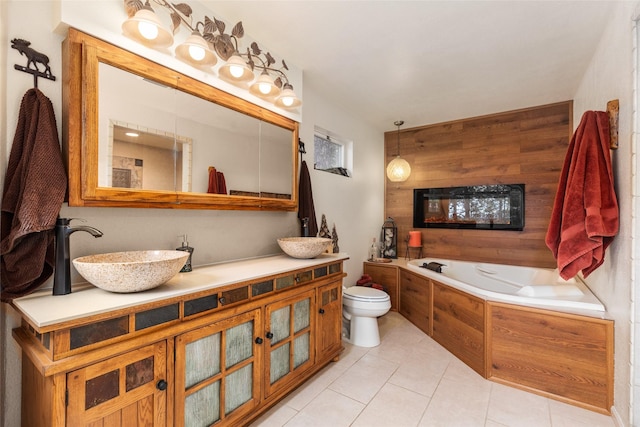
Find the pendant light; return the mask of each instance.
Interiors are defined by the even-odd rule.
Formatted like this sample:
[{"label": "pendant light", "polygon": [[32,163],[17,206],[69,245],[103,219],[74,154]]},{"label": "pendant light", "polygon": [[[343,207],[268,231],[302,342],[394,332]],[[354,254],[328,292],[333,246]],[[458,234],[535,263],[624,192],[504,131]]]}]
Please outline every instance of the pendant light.
[{"label": "pendant light", "polygon": [[409,177],[411,172],[411,168],[408,162],[400,157],[400,126],[404,124],[404,121],[399,120],[394,122],[394,125],[398,127],[397,134],[397,155],[388,165],[386,169],[387,176],[390,181],[395,182],[402,182],[406,181]]}]

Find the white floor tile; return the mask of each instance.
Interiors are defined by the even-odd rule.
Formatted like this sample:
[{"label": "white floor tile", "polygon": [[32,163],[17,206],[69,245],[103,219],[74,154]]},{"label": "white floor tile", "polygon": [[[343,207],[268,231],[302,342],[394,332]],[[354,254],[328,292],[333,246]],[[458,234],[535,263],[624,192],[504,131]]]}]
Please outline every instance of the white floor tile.
[{"label": "white floor tile", "polygon": [[386,427],[390,426],[399,427],[415,427],[421,418],[429,402],[429,398],[395,385],[387,383],[379,392],[351,426],[356,427]]},{"label": "white floor tile", "polygon": [[491,420],[508,426],[519,427],[551,427],[551,418],[549,406],[549,399],[534,394],[493,382],[487,418]]},{"label": "white floor tile", "polygon": [[328,389],[326,389],[306,407],[285,424],[286,427],[343,427],[350,426],[366,405]]},{"label": "white floor tile", "polygon": [[344,343],[345,350],[338,361],[331,363],[272,409],[254,422],[253,426],[268,427],[295,427],[299,426],[322,427],[426,427],[616,427],[611,417],[486,380],[397,313],[391,312],[378,319],[382,344],[373,348],[363,348]]},{"label": "white floor tile", "polygon": [[340,377],[333,382],[329,387],[332,390],[342,394],[365,404],[369,403],[374,396],[383,386],[398,367],[398,364],[389,361],[376,356],[367,354],[352,366]]}]

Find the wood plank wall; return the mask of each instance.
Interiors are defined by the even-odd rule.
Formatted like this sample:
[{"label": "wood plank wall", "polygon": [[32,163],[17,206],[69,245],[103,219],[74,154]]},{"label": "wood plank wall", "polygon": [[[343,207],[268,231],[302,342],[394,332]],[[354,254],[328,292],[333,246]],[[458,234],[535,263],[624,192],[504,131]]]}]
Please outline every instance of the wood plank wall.
[{"label": "wood plank wall", "polygon": [[[572,120],[573,102],[566,102],[400,130],[400,154],[412,167],[411,177],[404,183],[395,183],[385,180],[385,217],[392,217],[398,228],[398,257],[404,259],[406,252],[405,238],[410,230],[422,230],[423,256],[529,266],[556,268],[556,263],[544,240],[557,188],[557,184],[573,129]],[[523,231],[436,229],[413,229],[413,188],[422,188],[498,184],[525,184],[525,226]],[[397,155],[397,131],[385,132],[385,165]],[[414,250],[410,257],[418,256]]]}]

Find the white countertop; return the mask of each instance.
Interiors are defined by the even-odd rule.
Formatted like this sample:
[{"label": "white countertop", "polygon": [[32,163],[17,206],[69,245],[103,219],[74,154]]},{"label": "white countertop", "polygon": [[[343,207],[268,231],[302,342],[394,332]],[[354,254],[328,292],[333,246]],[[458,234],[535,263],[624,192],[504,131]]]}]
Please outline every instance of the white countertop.
[{"label": "white countertop", "polygon": [[26,296],[13,300],[13,306],[35,326],[40,328],[88,316],[95,315],[115,310],[181,296],[213,288],[310,267],[330,262],[349,259],[346,253],[337,254],[323,254],[313,259],[297,259],[284,255],[280,255],[229,262],[194,268],[192,272],[179,273],[166,283],[156,288],[142,292],[121,294],[108,292],[86,283],[73,286],[71,295],[52,296],[52,289],[43,289]]}]

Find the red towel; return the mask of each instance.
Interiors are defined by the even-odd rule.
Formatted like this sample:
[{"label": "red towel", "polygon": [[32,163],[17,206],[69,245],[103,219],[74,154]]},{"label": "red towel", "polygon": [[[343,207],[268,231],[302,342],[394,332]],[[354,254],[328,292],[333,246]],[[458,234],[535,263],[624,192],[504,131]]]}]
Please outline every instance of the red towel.
[{"label": "red towel", "polygon": [[619,225],[619,211],[613,183],[613,177],[609,146],[609,119],[606,112],[586,111],[579,125],[571,140],[562,171],[549,225],[545,240],[557,261],[560,276],[567,280],[574,277],[581,269],[585,278],[603,263],[605,251],[617,233]]},{"label": "red towel", "polygon": [[215,167],[209,167],[208,169],[209,175],[208,184],[208,188],[207,193],[211,193],[216,194],[218,193],[218,185],[217,172]]},{"label": "red towel", "polygon": [[220,194],[227,194],[226,182],[224,176],[225,175],[221,172],[216,172],[217,188],[217,193]]},{"label": "red towel", "polygon": [[226,181],[222,172],[217,171],[215,167],[208,167],[209,176],[208,183],[208,188],[207,193],[218,194],[227,194]]}]

